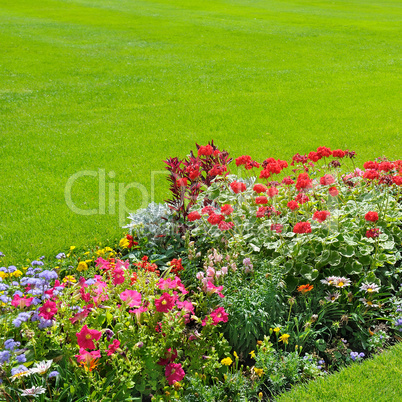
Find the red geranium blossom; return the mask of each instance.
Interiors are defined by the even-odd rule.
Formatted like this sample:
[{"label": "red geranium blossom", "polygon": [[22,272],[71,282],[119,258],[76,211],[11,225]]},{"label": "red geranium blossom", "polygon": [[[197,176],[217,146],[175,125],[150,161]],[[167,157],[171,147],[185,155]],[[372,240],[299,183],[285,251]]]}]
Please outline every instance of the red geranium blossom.
[{"label": "red geranium blossom", "polygon": [[317,220],[320,223],[324,222],[327,218],[329,215],[330,217],[330,212],[328,211],[315,211],[313,216],[313,220]]},{"label": "red geranium blossom", "polygon": [[179,272],[185,269],[184,268],[182,265],[182,258],[178,259],[175,258],[171,260],[169,264],[171,268],[171,273],[180,276]]},{"label": "red geranium blossom", "polygon": [[270,174],[269,170],[265,169],[261,171],[259,177],[261,179],[265,179],[263,178],[267,179],[271,176],[271,172]]},{"label": "red geranium blossom", "polygon": [[393,176],[392,179],[393,183],[399,186],[402,186],[402,176]]},{"label": "red geranium blossom", "polygon": [[306,195],[302,193],[300,193],[296,196],[295,201],[299,203],[299,204],[303,204],[309,201],[309,197]]},{"label": "red geranium blossom", "polygon": [[311,226],[309,222],[300,222],[296,223],[293,229],[294,234],[295,233],[302,234],[307,233],[311,233]]},{"label": "red geranium blossom", "polygon": [[175,298],[170,295],[170,294],[165,292],[162,295],[159,299],[155,299],[155,306],[157,311],[160,312],[166,313],[167,312],[173,308],[175,303]]},{"label": "red geranium blossom", "polygon": [[128,248],[131,248],[138,245],[138,242],[134,241],[134,237],[131,235],[127,234],[126,236],[127,240],[129,240]]},{"label": "red geranium blossom", "polygon": [[379,228],[373,228],[366,231],[366,237],[369,238],[375,238],[379,237],[380,233],[380,232]]},{"label": "red geranium blossom", "polygon": [[101,332],[94,329],[90,329],[85,325],[84,325],[80,332],[76,333],[78,345],[82,348],[87,349],[95,349],[95,345],[93,341],[95,340],[98,341],[101,337],[102,333]]},{"label": "red geranium blossom", "polygon": [[183,369],[182,368],[181,364],[170,363],[166,366],[165,370],[165,374],[166,378],[168,381],[169,385],[173,385],[175,383],[180,381],[185,377],[185,373]]},{"label": "red geranium blossom", "polygon": [[272,198],[277,195],[278,195],[279,192],[277,188],[275,187],[270,187],[267,192],[268,196],[271,198]]},{"label": "red geranium blossom", "polygon": [[320,155],[318,155],[318,153],[312,151],[308,154],[308,158],[313,162],[316,162],[321,159]]},{"label": "red geranium blossom", "polygon": [[246,190],[246,185],[244,183],[240,182],[237,182],[235,181],[231,183],[230,186],[233,191],[233,192],[237,194]]},{"label": "red geranium blossom", "polygon": [[236,161],[236,166],[245,165],[252,160],[250,156],[246,155],[239,156],[241,157],[236,158],[235,163]]},{"label": "red geranium blossom", "polygon": [[267,191],[267,187],[265,185],[261,184],[260,185],[259,183],[254,185],[253,190],[258,193],[265,193]]},{"label": "red geranium blossom", "polygon": [[333,197],[337,196],[339,193],[338,189],[335,187],[330,187],[328,190],[329,194]]},{"label": "red geranium blossom", "polygon": [[225,218],[225,216],[223,215],[213,213],[213,214],[210,215],[207,220],[208,220],[209,223],[213,225],[216,225],[223,221]]},{"label": "red geranium blossom", "polygon": [[323,146],[317,148],[317,154],[321,157],[328,157],[332,155],[331,149]]},{"label": "red geranium blossom", "polygon": [[370,161],[368,161],[363,164],[364,169],[369,170],[369,169],[372,170],[372,169],[377,170],[378,168],[378,164],[379,166],[378,162]]},{"label": "red geranium blossom", "polygon": [[346,152],[342,150],[338,149],[337,150],[333,150],[332,152],[332,156],[336,158],[344,158],[346,154]]},{"label": "red geranium blossom", "polygon": [[213,154],[214,151],[211,145],[208,145],[204,146],[200,146],[198,150],[198,156],[205,155],[203,156],[208,156]]},{"label": "red geranium blossom", "polygon": [[187,184],[188,179],[184,177],[185,178],[181,178],[176,181],[176,185],[179,187],[187,187],[188,182]]},{"label": "red geranium blossom", "polygon": [[192,222],[193,221],[201,219],[201,216],[198,211],[192,211],[194,212],[190,212],[187,216],[188,221]]},{"label": "red geranium blossom", "polygon": [[373,211],[369,211],[365,216],[366,221],[374,222],[378,221],[379,217],[377,212]]},{"label": "red geranium blossom", "polygon": [[218,224],[218,228],[222,231],[224,231],[232,229],[234,227],[234,223],[232,222],[227,222],[223,221]]},{"label": "red geranium blossom", "polygon": [[379,168],[380,171],[384,171],[387,172],[393,169],[394,167],[393,163],[386,161],[380,163],[378,168]]},{"label": "red geranium blossom", "polygon": [[229,204],[224,204],[221,208],[221,214],[228,216],[233,212],[233,209],[231,205]]},{"label": "red geranium blossom", "polygon": [[364,178],[371,180],[375,180],[379,178],[379,174],[377,170],[376,170],[371,169],[364,172],[363,177]]},{"label": "red geranium blossom", "polygon": [[300,173],[297,179],[296,186],[297,190],[299,190],[312,187],[312,181],[309,177],[307,173]]},{"label": "red geranium blossom", "polygon": [[324,176],[320,178],[320,184],[323,185],[330,185],[334,183],[335,182],[335,178],[331,175],[329,174],[325,174]]},{"label": "red geranium blossom", "polygon": [[290,185],[294,184],[294,181],[288,176],[286,177],[282,180],[282,184],[286,185]]},{"label": "red geranium blossom", "polygon": [[56,306],[56,303],[49,300],[48,299],[40,309],[39,307],[39,315],[48,320],[52,319],[55,314],[56,314],[58,310]]},{"label": "red geranium blossom", "polygon": [[268,211],[268,207],[259,207],[257,211],[256,216],[257,218],[261,218],[265,216],[267,211]]},{"label": "red geranium blossom", "polygon": [[271,224],[271,230],[274,231],[279,234],[282,232],[283,226],[284,225],[278,224]]},{"label": "red geranium blossom", "polygon": [[257,196],[255,200],[256,204],[267,204],[268,202],[268,198],[264,196]]},{"label": "red geranium blossom", "polygon": [[299,208],[299,204],[294,200],[292,200],[287,203],[287,207],[291,209],[291,210],[295,210]]},{"label": "red geranium blossom", "polygon": [[202,214],[206,214],[210,215],[214,213],[215,213],[216,210],[210,205],[208,205],[204,207],[201,211]]}]

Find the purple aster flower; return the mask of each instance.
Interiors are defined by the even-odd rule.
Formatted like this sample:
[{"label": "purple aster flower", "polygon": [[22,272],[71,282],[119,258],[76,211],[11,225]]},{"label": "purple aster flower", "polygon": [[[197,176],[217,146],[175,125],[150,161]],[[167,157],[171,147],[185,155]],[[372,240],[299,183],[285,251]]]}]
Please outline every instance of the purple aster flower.
[{"label": "purple aster flower", "polygon": [[0,295],[0,301],[1,301],[6,304],[10,302],[11,300],[11,298],[10,298],[5,295]]},{"label": "purple aster flower", "polygon": [[19,354],[21,355],[17,355],[15,358],[18,363],[23,363],[27,361],[26,358],[25,354]]},{"label": "purple aster flower", "polygon": [[57,279],[58,277],[57,273],[54,271],[44,270],[44,271],[38,274],[38,277],[46,279],[48,281],[52,280],[53,279]]},{"label": "purple aster flower", "polygon": [[20,297],[23,297],[23,292],[19,291],[15,291],[13,295],[14,298],[16,294],[17,295]]},{"label": "purple aster flower", "polygon": [[19,285],[20,284],[16,281],[12,281],[11,285],[12,283],[12,286],[14,286],[18,287]]},{"label": "purple aster flower", "polygon": [[38,259],[41,260],[42,260],[46,257],[44,256],[42,256]]},{"label": "purple aster flower", "polygon": [[60,253],[56,255],[56,259],[65,259],[66,257],[65,253]]},{"label": "purple aster flower", "polygon": [[38,328],[40,329],[44,329],[52,326],[53,324],[53,320],[49,320],[43,319],[41,316],[40,318],[40,323],[38,324]]},{"label": "purple aster flower", "polygon": [[9,287],[9,285],[0,283],[0,291],[4,291],[8,289]]},{"label": "purple aster flower", "polygon": [[8,268],[8,272],[11,273],[15,272],[17,269],[15,266],[9,266]]},{"label": "purple aster flower", "polygon": [[13,350],[16,347],[20,346],[20,342],[15,342],[13,338],[6,340],[4,344],[4,348],[9,350]]},{"label": "purple aster flower", "polygon": [[97,281],[95,279],[91,278],[87,280],[86,280],[85,284],[89,286],[90,286],[96,283]]},{"label": "purple aster flower", "polygon": [[31,262],[31,265],[34,266],[42,266],[45,264],[41,261],[39,261],[35,260]]},{"label": "purple aster flower", "polygon": [[3,351],[1,351],[0,354],[0,363],[3,364],[7,362],[9,362],[10,358],[10,356],[11,356],[9,351],[7,350]]},{"label": "purple aster flower", "polygon": [[1,251],[0,253],[0,257],[4,257],[4,255]]},{"label": "purple aster flower", "polygon": [[59,372],[57,371],[53,371],[49,373],[48,378],[52,378],[58,376],[59,374]]}]

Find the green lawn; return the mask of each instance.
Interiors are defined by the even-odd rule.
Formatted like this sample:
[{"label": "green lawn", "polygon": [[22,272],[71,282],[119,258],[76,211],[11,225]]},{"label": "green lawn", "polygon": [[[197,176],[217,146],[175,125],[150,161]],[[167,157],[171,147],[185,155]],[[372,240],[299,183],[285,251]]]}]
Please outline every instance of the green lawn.
[{"label": "green lawn", "polygon": [[[138,183],[146,187],[143,194],[137,188],[127,191],[126,207],[134,209],[151,200],[152,187],[157,202],[168,195],[161,173],[152,176],[151,171],[163,171],[163,158],[176,155],[183,156],[198,142],[204,144],[211,139],[236,156],[247,153],[258,159],[270,156],[288,158],[296,152],[304,153],[323,145],[357,150],[359,160],[385,155],[395,159],[402,156],[400,126],[400,31],[401,7],[399,1],[225,0],[39,0],[0,0],[0,137],[0,198],[0,250],[7,255],[6,263],[46,255],[51,256],[71,245],[78,246],[120,236],[119,209],[119,184]],[[65,201],[64,190],[69,177],[84,170],[98,172],[98,168],[105,172],[106,191],[117,189],[98,214],[82,216],[71,211]],[[98,209],[98,177],[79,178],[72,188],[73,200],[78,208]],[[117,202],[109,208],[110,199]]]},{"label": "green lawn", "polygon": [[325,378],[314,381],[306,385],[297,386],[291,392],[284,394],[276,399],[276,402],[390,402],[400,402],[402,398],[400,383],[402,376],[402,344],[400,343],[387,351],[373,359],[366,360],[361,364],[354,364],[347,368],[342,369],[340,372]]}]

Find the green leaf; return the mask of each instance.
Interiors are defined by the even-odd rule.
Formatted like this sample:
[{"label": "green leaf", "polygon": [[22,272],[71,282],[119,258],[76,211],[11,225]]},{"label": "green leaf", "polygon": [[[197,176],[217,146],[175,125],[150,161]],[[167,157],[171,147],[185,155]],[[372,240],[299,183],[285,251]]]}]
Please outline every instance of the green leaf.
[{"label": "green leaf", "polygon": [[339,265],[340,261],[341,263],[341,258],[342,258],[338,251],[331,251],[330,254],[329,261],[328,259],[329,264],[333,266],[335,265]]},{"label": "green leaf", "polygon": [[341,247],[339,250],[339,252],[342,256],[350,258],[351,257],[355,255],[355,248],[352,246],[349,245],[345,247]]}]

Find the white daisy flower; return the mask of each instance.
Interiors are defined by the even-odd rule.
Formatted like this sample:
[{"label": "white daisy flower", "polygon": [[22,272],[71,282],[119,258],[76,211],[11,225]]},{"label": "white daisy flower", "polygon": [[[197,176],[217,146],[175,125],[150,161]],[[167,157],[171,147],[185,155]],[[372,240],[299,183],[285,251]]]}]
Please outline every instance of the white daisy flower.
[{"label": "white daisy flower", "polygon": [[362,286],[360,288],[361,291],[366,291],[368,293],[378,292],[380,289],[381,288],[377,285],[373,283],[370,283],[366,284],[362,284]]},{"label": "white daisy flower", "polygon": [[31,373],[40,374],[44,374],[48,371],[51,366],[53,362],[53,360],[45,360],[38,363],[35,363],[34,367],[30,370]]},{"label": "white daisy flower", "polygon": [[33,386],[35,387],[29,388],[31,389],[19,390],[22,392],[21,396],[33,396],[35,397],[46,392],[46,389],[40,386],[38,387]]}]

